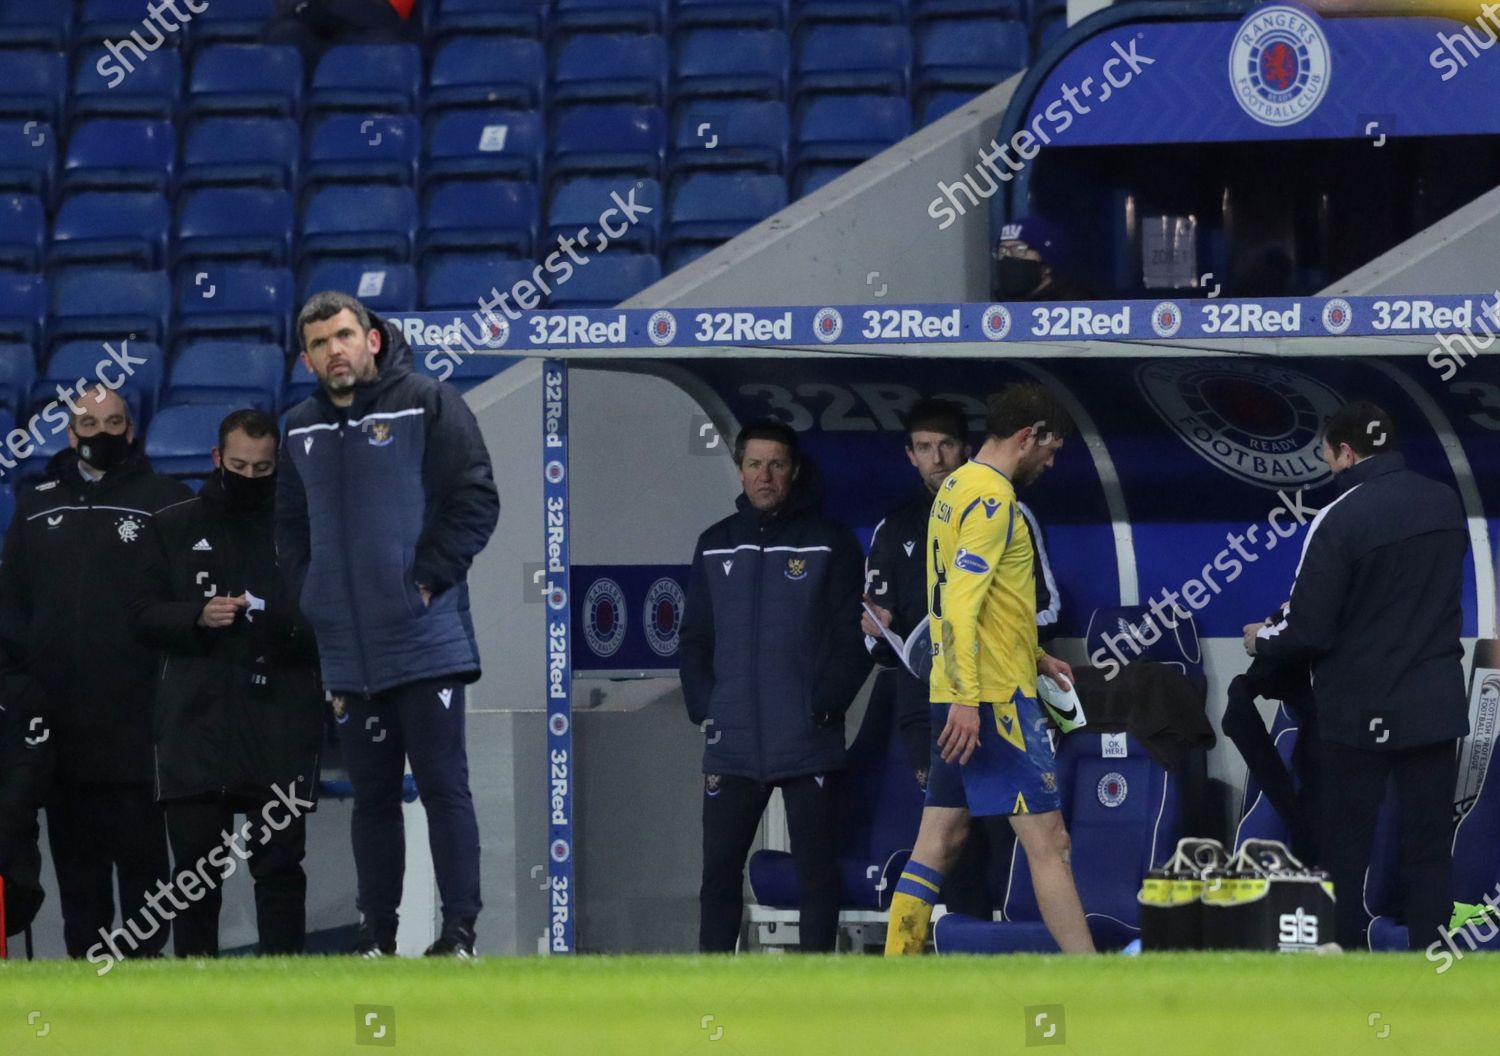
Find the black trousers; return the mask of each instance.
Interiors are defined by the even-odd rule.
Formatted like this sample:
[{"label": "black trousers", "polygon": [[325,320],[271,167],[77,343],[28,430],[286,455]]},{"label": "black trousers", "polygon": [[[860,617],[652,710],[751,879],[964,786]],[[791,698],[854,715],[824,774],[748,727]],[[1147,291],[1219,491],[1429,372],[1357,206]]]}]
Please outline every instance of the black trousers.
[{"label": "black trousers", "polygon": [[1365,873],[1369,865],[1376,824],[1389,779],[1394,774],[1401,833],[1401,867],[1406,886],[1406,911],[1410,949],[1422,949],[1439,938],[1439,928],[1447,926],[1452,910],[1451,854],[1453,798],[1457,773],[1455,741],[1448,741],[1395,752],[1372,752],[1325,741],[1321,744],[1323,808],[1322,856],[1336,889],[1336,939],[1346,950],[1365,947],[1368,919],[1363,898]]},{"label": "black trousers", "polygon": [[1221,724],[1222,731],[1238,749],[1247,767],[1276,812],[1288,825],[1292,853],[1307,866],[1322,864],[1318,841],[1321,772],[1317,756],[1319,740],[1315,712],[1310,708],[1297,712],[1298,733],[1289,770],[1282,760],[1252,695],[1238,695],[1232,690]]},{"label": "black trousers", "polygon": [[117,880],[122,923],[128,933],[116,942],[126,957],[158,956],[164,948],[171,923],[146,905],[146,897],[168,882],[170,871],[163,814],[148,784],[78,784],[59,779],[53,785],[46,805],[49,846],[57,878],[67,955],[81,959],[111,931],[115,916],[115,885]]},{"label": "black trousers", "polygon": [[[225,867],[215,867],[225,861],[237,869],[242,864],[240,852],[247,853],[249,870],[253,878],[260,951],[262,955],[303,953],[305,944],[306,877],[302,867],[306,843],[306,814],[293,815],[283,804],[274,802],[267,813],[266,802],[213,797],[170,802],[165,806],[175,874],[191,870],[215,881],[212,887],[203,886],[203,896],[178,913],[173,923],[174,949],[178,957],[206,957],[219,955],[218,935]],[[244,838],[234,841],[228,854],[208,856],[237,833],[234,824],[236,812],[245,813]]]},{"label": "black trousers", "polygon": [[797,878],[801,892],[799,932],[803,952],[830,952],[835,949],[840,896],[836,859],[834,812],[836,774],[792,778],[772,785],[737,776],[706,775],[703,805],[703,870],[700,894],[700,950],[704,952],[733,952],[740,933],[743,910],[744,865],[773,787],[782,788]]},{"label": "black trousers", "polygon": [[428,821],[429,844],[444,920],[473,923],[482,908],[480,893],[480,845],[466,753],[464,685],[451,679],[429,679],[398,686],[369,697],[348,697],[348,721],[340,727],[341,744],[355,795],[351,826],[360,913],[374,921],[395,922],[402,897],[405,865],[405,834],[402,810],[402,782],[408,759]]}]

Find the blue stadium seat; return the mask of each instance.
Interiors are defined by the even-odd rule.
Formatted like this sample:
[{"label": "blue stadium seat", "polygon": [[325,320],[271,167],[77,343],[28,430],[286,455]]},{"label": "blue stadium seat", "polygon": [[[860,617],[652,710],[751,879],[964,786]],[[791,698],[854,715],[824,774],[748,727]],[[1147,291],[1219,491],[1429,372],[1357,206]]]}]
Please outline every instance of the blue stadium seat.
[{"label": "blue stadium seat", "polygon": [[0,340],[20,341],[30,344],[39,343],[49,304],[48,285],[39,274],[14,273],[0,270]]},{"label": "blue stadium seat", "polygon": [[558,36],[581,32],[602,32],[662,33],[666,24],[666,0],[557,0],[552,14],[550,30],[555,40]]},{"label": "blue stadium seat", "polygon": [[661,274],[660,264],[656,254],[634,254],[610,252],[589,261],[586,266],[576,268],[567,282],[556,287],[547,301],[550,308],[598,308],[611,307],[636,294],[659,279]]},{"label": "blue stadium seat", "polygon": [[1013,20],[962,19],[934,21],[918,31],[916,86],[921,92],[938,89],[984,91],[1024,69],[1030,62],[1028,29],[1025,23]]},{"label": "blue stadium seat", "polygon": [[0,192],[17,192],[37,195],[45,200],[50,200],[56,176],[58,138],[52,126],[44,123],[5,120],[0,122]]},{"label": "blue stadium seat", "polygon": [[160,407],[146,433],[145,453],[157,472],[177,476],[205,476],[214,470],[210,451],[217,445],[218,427],[226,416],[244,405],[233,403],[191,403]]},{"label": "blue stadium seat", "polygon": [[477,311],[480,300],[492,298],[492,291],[507,291],[523,279],[529,280],[535,268],[532,261],[468,255],[438,258],[425,267],[422,283],[422,310]]},{"label": "blue stadium seat", "polygon": [[414,192],[409,189],[377,185],[350,185],[327,186],[314,194],[304,207],[298,249],[299,267],[315,255],[361,256],[401,263],[411,259],[417,224],[417,208]]},{"label": "blue stadium seat", "polygon": [[204,338],[249,340],[285,344],[289,335],[290,319],[293,309],[293,285],[290,271],[282,268],[206,263],[200,267],[192,265],[178,271],[176,285],[176,316],[173,339],[174,346],[179,347],[185,342]]},{"label": "blue stadium seat", "polygon": [[369,308],[380,313],[413,311],[417,303],[417,284],[416,271],[411,265],[337,260],[322,263],[311,269],[299,291],[299,304],[304,303],[314,293],[326,290],[338,290],[356,297]]},{"label": "blue stadium seat", "polygon": [[[8,49],[40,49],[53,52],[62,52],[68,48],[74,16],[74,3],[41,3],[13,0],[0,5],[0,38]],[[6,55],[7,73],[14,53]]]},{"label": "blue stadium seat", "polygon": [[973,100],[975,93],[968,91],[935,91],[918,97],[918,111],[920,115],[920,123],[923,127],[958,109]]},{"label": "blue stadium seat", "polygon": [[682,0],[672,0],[672,21],[675,32],[709,26],[731,26],[766,29],[783,29],[787,24],[787,0]]},{"label": "blue stadium seat", "polygon": [[428,0],[421,6],[436,8],[435,13],[428,15],[428,41],[443,42],[448,38],[493,34],[500,34],[540,39],[544,33],[547,3],[543,0]]},{"label": "blue stadium seat", "polygon": [[659,107],[624,104],[575,105],[565,109],[557,116],[551,140],[547,168],[549,182],[571,174],[627,174],[644,178],[659,179],[666,145],[666,124],[664,112]]},{"label": "blue stadium seat", "polygon": [[[992,19],[1001,18],[1025,21],[1029,19],[1028,0],[911,0],[910,20],[913,26],[936,19],[952,19],[975,18]],[[1045,6],[1046,0],[1030,0],[1030,6],[1038,10]],[[1062,0],[1062,6],[1065,11],[1066,0]]]},{"label": "blue stadium seat", "polygon": [[162,408],[191,404],[233,404],[239,406],[252,406],[273,414],[279,410],[286,357],[279,345],[226,341],[202,341],[187,345],[177,356],[170,369],[161,401]]},{"label": "blue stadium seat", "polygon": [[109,264],[130,266],[140,270],[155,270],[166,266],[168,241],[171,224],[170,207],[166,197],[160,193],[135,191],[102,192],[86,191],[66,197],[55,216],[47,260],[48,267],[77,264],[100,265]]},{"label": "blue stadium seat", "polygon": [[466,181],[441,185],[428,197],[424,210],[419,256],[424,259],[433,252],[457,251],[496,256],[530,256],[535,246],[540,217],[540,203],[535,185],[513,181]]},{"label": "blue stadium seat", "polygon": [[791,199],[795,200],[808,196],[842,176],[853,168],[854,164],[833,163],[829,164],[808,164],[800,167],[791,181]]},{"label": "blue stadium seat", "polygon": [[281,406],[288,409],[303,401],[315,392],[319,384],[315,375],[303,364],[300,355],[293,359],[283,390]]},{"label": "blue stadium seat", "polygon": [[716,243],[726,241],[753,226],[787,205],[786,182],[779,176],[730,173],[700,173],[686,178],[676,187],[670,203],[666,242],[671,246],[687,242]]},{"label": "blue stadium seat", "polygon": [[[658,245],[663,210],[661,185],[655,180],[630,180],[606,177],[578,177],[561,183],[554,192],[547,210],[547,242],[559,236],[569,237],[588,226],[589,234],[584,237],[581,252],[589,253],[602,234],[609,239],[609,251],[631,249],[654,253]],[[627,202],[633,194],[636,202],[649,208],[652,212],[641,214],[635,223],[616,236],[601,232],[601,214],[613,208],[612,192]],[[624,222],[618,213],[608,219],[608,226],[617,232]]]},{"label": "blue stadium seat", "polygon": [[111,338],[109,342],[131,360],[131,372],[124,376],[100,340],[83,340],[66,342],[54,349],[31,390],[31,407],[33,414],[59,398],[58,388],[76,392],[80,381],[92,382],[101,378],[100,365],[104,362],[103,379],[120,386],[118,390],[126,400],[138,430],[147,424],[157,405],[164,375],[167,357],[159,345],[126,338],[123,345]]},{"label": "blue stadium seat", "polygon": [[402,43],[346,44],[332,46],[321,57],[312,76],[307,102],[308,112],[344,111],[406,113],[416,108],[420,91],[422,68],[421,53],[416,44]]},{"label": "blue stadium seat", "polygon": [[[38,121],[56,125],[64,111],[67,83],[67,62],[62,54],[7,51],[4,55],[4,77],[0,79],[0,118]],[[7,5],[1,12],[17,5]]]},{"label": "blue stadium seat", "polygon": [[421,131],[417,119],[409,115],[340,113],[327,117],[310,132],[302,173],[303,194],[321,185],[336,183],[389,183],[408,187],[414,184]]},{"label": "blue stadium seat", "polygon": [[905,26],[824,24],[816,26],[801,36],[798,44],[793,93],[794,99],[806,93],[825,92],[865,92],[904,96],[908,89],[911,61],[911,38]]},{"label": "blue stadium seat", "polygon": [[810,163],[851,165],[867,160],[911,133],[911,113],[906,99],[887,96],[852,95],[814,97],[806,106],[797,122],[797,140],[794,146],[793,172]]},{"label": "blue stadium seat", "polygon": [[145,54],[140,62],[131,54],[118,61],[105,48],[92,48],[80,52],[74,67],[70,116],[74,124],[84,119],[99,116],[140,117],[172,121],[182,92],[182,57],[177,51],[165,48]]},{"label": "blue stadium seat", "polygon": [[166,121],[109,118],[90,121],[75,126],[70,137],[64,161],[61,187],[64,192],[80,190],[126,190],[170,193],[177,154],[177,139],[174,127]]},{"label": "blue stadium seat", "polygon": [[204,3],[204,10],[195,14],[189,28],[191,45],[195,48],[224,43],[239,43],[252,44],[259,41],[267,24],[275,14],[275,0],[212,0]]},{"label": "blue stadium seat", "polygon": [[[174,49],[182,46],[184,33],[161,30],[149,17],[149,0],[81,0],[70,43],[75,50],[113,40],[119,42],[123,50],[128,49],[138,42],[124,43],[135,33],[139,44]],[[165,17],[170,18],[170,11],[163,11]]]},{"label": "blue stadium seat", "polygon": [[178,193],[202,187],[254,186],[274,190],[292,190],[296,183],[301,145],[300,131],[297,122],[283,118],[245,117],[210,118],[193,124],[184,147],[178,183]]},{"label": "blue stadium seat", "polygon": [[36,374],[35,356],[30,345],[10,342],[0,342],[0,409],[8,410],[13,418],[25,409]]},{"label": "blue stadium seat", "polygon": [[43,443],[35,448],[26,459],[20,461],[18,465],[7,477],[14,474],[20,485],[46,475],[47,465],[57,453],[68,448],[68,430],[64,428],[54,431],[43,429]]},{"label": "blue stadium seat", "polygon": [[700,257],[704,256],[713,251],[717,246],[707,243],[683,243],[669,247],[664,255],[664,274],[669,274],[685,267]]},{"label": "blue stadium seat", "polygon": [[[1125,735],[1125,757],[1105,757],[1104,735],[1083,729],[1061,737],[1055,768],[1063,815],[1071,839],[1073,872],[1093,940],[1100,950],[1120,950],[1139,936],[1138,890],[1143,876],[1171,856],[1183,829],[1184,801],[1181,781],[1154,761],[1136,738]],[[1024,849],[1015,844],[1001,921],[985,921],[950,912],[934,926],[934,943],[938,953],[986,953],[1057,952],[1057,947],[1040,916]]]},{"label": "blue stadium seat", "polygon": [[1046,12],[1034,23],[1035,49],[1036,53],[1041,53],[1068,30],[1066,9]]},{"label": "blue stadium seat", "polygon": [[[880,673],[868,708],[847,754],[846,768],[837,787],[834,831],[838,834],[837,859],[842,907],[869,910],[886,909],[913,846],[921,818],[924,797],[908,763],[903,736],[894,720],[894,702],[890,697],[895,671]],[[786,908],[797,908],[801,892],[791,854],[763,849],[750,856],[747,872],[751,889],[757,904]]]},{"label": "blue stadium seat", "polygon": [[244,263],[261,263],[271,266],[286,266],[290,260],[293,224],[292,200],[289,192],[252,187],[223,188],[209,187],[190,193],[180,207],[175,254],[176,263],[235,260]]},{"label": "blue stadium seat", "polygon": [[546,63],[544,50],[539,41],[501,37],[448,40],[433,57],[425,98],[427,112],[463,107],[498,107],[518,109],[537,109],[542,103]]},{"label": "blue stadium seat", "polygon": [[[1195,621],[1191,615],[1179,616],[1175,628],[1160,627],[1146,606],[1099,607],[1091,615],[1085,634],[1085,654],[1091,656],[1102,649],[1107,653],[1113,652],[1106,643],[1106,636],[1118,646],[1116,650],[1129,661],[1140,659],[1164,663],[1182,672],[1200,692],[1206,693],[1207,681],[1204,671],[1201,645]],[[1160,637],[1148,645],[1141,645],[1139,656],[1129,641],[1149,637],[1151,628],[1161,630]],[[1140,635],[1132,634],[1132,628],[1142,628]]]},{"label": "blue stadium seat", "polygon": [[630,102],[659,106],[665,103],[668,64],[665,38],[656,35],[612,34],[580,34],[564,41],[557,52],[549,89],[549,105],[583,102]]},{"label": "blue stadium seat", "polygon": [[301,52],[290,46],[224,44],[205,47],[195,56],[185,104],[190,116],[197,119],[213,116],[255,116],[297,118],[302,107],[303,63]]},{"label": "blue stadium seat", "polygon": [[785,99],[790,59],[786,34],[774,30],[719,29],[701,29],[682,35],[674,52],[673,103],[708,96],[727,96],[772,100]]},{"label": "blue stadium seat", "polygon": [[778,101],[697,100],[679,109],[669,162],[670,182],[691,171],[711,169],[780,174],[785,171],[790,133],[790,122],[786,105]]},{"label": "blue stadium seat", "polygon": [[0,268],[23,272],[35,272],[41,267],[43,242],[46,229],[46,214],[42,201],[34,195],[0,193]]},{"label": "blue stadium seat", "polygon": [[907,0],[790,0],[790,22],[794,35],[801,36],[819,24],[837,23],[848,29],[850,23],[871,23],[901,26],[904,33],[907,16]]},{"label": "blue stadium seat", "polygon": [[[1246,840],[1257,839],[1273,840],[1289,845],[1290,827],[1263,794],[1259,785],[1252,775],[1247,775],[1242,799],[1241,814],[1233,842],[1233,851],[1237,853]],[[1269,731],[1274,745],[1283,765],[1291,769],[1299,732],[1297,720],[1290,708],[1281,702],[1278,706]]]},{"label": "blue stadium seat", "polygon": [[428,141],[421,171],[424,190],[436,183],[449,180],[506,178],[530,181],[537,179],[542,171],[543,120],[539,112],[496,109],[473,109],[444,112],[427,122]]},{"label": "blue stadium seat", "polygon": [[68,340],[94,338],[109,341],[117,341],[133,333],[143,343],[160,344],[166,332],[171,303],[170,279],[165,271],[133,272],[116,269],[77,268],[60,272],[51,283],[51,310],[47,328],[48,346],[54,347]]}]

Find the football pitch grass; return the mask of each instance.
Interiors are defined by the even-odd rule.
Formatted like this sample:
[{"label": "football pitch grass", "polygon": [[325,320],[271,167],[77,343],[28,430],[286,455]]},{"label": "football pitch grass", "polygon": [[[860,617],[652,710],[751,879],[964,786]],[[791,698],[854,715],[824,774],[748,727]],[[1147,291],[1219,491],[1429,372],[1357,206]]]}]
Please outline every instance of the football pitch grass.
[{"label": "football pitch grass", "polygon": [[890,963],[873,956],[483,958],[477,963],[321,958],[124,963],[101,978],[89,963],[9,962],[0,967],[0,1052],[8,1056],[255,1053],[376,1053],[388,1047],[417,1056],[449,1053],[704,1056],[1046,1053],[1298,1056],[1302,1054],[1476,1054],[1500,1051],[1500,958],[1471,954],[1438,975],[1435,964],[1417,955],[1164,954],[1140,957],[927,957]]}]

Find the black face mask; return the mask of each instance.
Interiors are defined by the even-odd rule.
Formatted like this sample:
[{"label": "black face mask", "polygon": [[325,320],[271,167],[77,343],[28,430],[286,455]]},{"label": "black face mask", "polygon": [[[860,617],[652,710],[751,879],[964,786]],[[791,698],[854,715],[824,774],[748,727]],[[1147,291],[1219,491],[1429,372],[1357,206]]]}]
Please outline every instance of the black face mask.
[{"label": "black face mask", "polygon": [[96,470],[107,471],[121,464],[130,454],[133,448],[133,442],[128,438],[126,433],[117,434],[101,431],[90,436],[79,436],[77,449],[80,459]]},{"label": "black face mask", "polygon": [[270,503],[274,495],[276,476],[275,472],[259,477],[251,477],[236,473],[221,465],[220,469],[221,481],[226,501],[229,505],[239,508],[259,508]]},{"label": "black face mask", "polygon": [[1028,296],[1041,284],[1043,264],[1039,261],[1006,256],[997,260],[997,293],[1000,299],[1013,299]]}]

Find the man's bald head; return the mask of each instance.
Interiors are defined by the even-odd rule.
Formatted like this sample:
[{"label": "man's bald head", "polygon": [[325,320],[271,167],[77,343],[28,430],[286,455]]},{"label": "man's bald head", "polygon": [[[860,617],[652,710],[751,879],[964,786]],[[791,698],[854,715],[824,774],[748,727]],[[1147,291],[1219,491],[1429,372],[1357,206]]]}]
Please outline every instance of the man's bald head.
[{"label": "man's bald head", "polygon": [[121,432],[112,423],[124,422],[125,430],[133,429],[128,405],[118,391],[96,383],[82,388],[74,402],[74,411],[71,415],[71,424],[74,432],[83,436],[91,435],[102,428],[110,432]]}]

